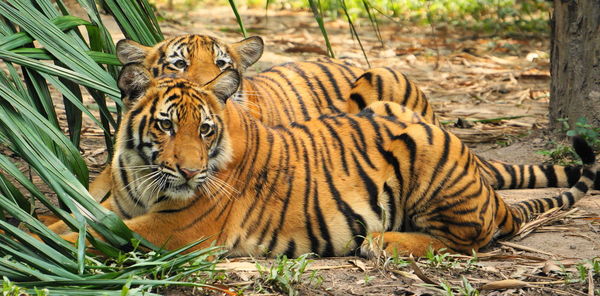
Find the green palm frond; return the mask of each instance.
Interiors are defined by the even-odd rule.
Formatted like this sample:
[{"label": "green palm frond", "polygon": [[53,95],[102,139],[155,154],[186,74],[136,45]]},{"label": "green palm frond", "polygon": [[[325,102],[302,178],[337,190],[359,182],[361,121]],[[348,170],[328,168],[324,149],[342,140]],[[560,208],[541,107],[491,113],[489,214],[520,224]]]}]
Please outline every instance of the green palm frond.
[{"label": "green palm frond", "polygon": [[[88,14],[90,21],[69,15],[62,0],[9,0],[0,2],[0,119],[0,148],[4,153],[0,154],[0,233],[0,270],[5,286],[22,287],[22,291],[33,292],[37,288],[46,288],[52,293],[70,295],[96,295],[98,288],[107,294],[133,294],[147,292],[157,286],[172,284],[206,287],[203,283],[188,283],[180,281],[199,271],[214,269],[214,263],[205,259],[221,252],[217,247],[182,254],[187,248],[166,253],[146,242],[127,228],[121,219],[98,204],[87,192],[88,170],[79,150],[83,118],[87,118],[104,132],[107,148],[111,151],[112,133],[119,120],[110,111],[116,108],[118,117],[121,103],[116,81],[120,63],[115,56],[114,42],[103,24],[94,0],[77,0]],[[99,3],[109,11],[128,38],[149,45],[154,44],[163,38],[151,8],[146,0],[104,0]],[[79,231],[79,242],[76,247],[65,241],[35,218],[34,201],[42,204],[74,230]],[[86,253],[85,238],[105,255],[104,260]],[[59,118],[57,94],[62,98],[66,119],[64,125]],[[82,100],[88,95],[93,99],[98,115],[88,109]],[[86,232],[88,226],[104,237],[104,241],[96,240]],[[138,246],[154,250],[144,255],[136,251]],[[47,192],[57,197],[61,206],[52,201]],[[16,226],[15,222],[26,227],[28,231]],[[44,243],[34,238],[30,233],[36,234]],[[67,128],[68,136],[63,133],[62,127]],[[123,253],[126,249],[135,250],[130,253]]]}]

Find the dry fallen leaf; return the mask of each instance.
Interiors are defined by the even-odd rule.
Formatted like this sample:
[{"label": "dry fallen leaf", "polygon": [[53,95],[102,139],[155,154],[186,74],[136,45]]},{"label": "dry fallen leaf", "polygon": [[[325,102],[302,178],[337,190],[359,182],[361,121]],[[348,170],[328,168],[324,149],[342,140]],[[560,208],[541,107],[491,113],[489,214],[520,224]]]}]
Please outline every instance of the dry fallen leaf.
[{"label": "dry fallen leaf", "polygon": [[548,275],[552,273],[559,272],[561,271],[561,268],[552,261],[546,261],[542,269],[542,272],[546,275]]},{"label": "dry fallen leaf", "polygon": [[357,260],[349,260],[348,262],[359,268],[363,272],[368,270],[368,268],[365,262],[359,259],[355,259]]}]

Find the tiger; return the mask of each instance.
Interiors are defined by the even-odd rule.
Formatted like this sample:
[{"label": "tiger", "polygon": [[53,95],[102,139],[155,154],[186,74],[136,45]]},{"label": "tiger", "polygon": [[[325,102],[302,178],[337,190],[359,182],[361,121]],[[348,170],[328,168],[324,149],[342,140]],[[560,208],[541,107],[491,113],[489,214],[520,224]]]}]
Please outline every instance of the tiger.
[{"label": "tiger", "polygon": [[[554,197],[533,199],[508,205],[483,176],[475,155],[454,134],[409,114],[414,112],[392,102],[374,102],[357,114],[343,113],[325,114],[307,121],[274,126],[264,124],[232,98],[242,80],[237,70],[226,69],[204,85],[181,77],[169,76],[154,78],[144,64],[126,64],[121,73],[119,84],[135,87],[138,91],[126,98],[127,111],[120,124],[112,164],[112,194],[103,205],[121,216],[128,227],[153,244],[174,250],[202,238],[209,238],[189,250],[203,248],[215,243],[226,248],[231,256],[286,255],[292,258],[309,252],[323,256],[341,256],[358,252],[369,257],[376,247],[389,254],[411,254],[422,257],[429,249],[471,254],[496,239],[512,236],[536,214],[555,207],[569,208],[584,196],[593,184],[598,166],[593,151],[582,138],[574,138],[574,147],[583,162],[581,178],[570,189]],[[78,233],[64,233],[63,237],[72,242],[77,241]]]},{"label": "tiger", "polygon": [[[317,61],[305,62],[294,62],[278,65],[252,76],[244,77],[234,99],[242,105],[246,105],[253,116],[267,125],[272,126],[315,118],[323,114],[346,112],[357,113],[366,106],[378,101],[396,102],[414,111],[422,120],[443,128],[423,92],[403,74],[391,68],[376,68],[365,70],[347,65],[337,59],[321,58]],[[150,71],[152,76],[179,75],[201,84],[206,83],[226,69],[235,69],[241,74],[261,58],[264,48],[263,38],[255,36],[230,44],[211,36],[190,34],[169,38],[152,47],[148,47],[127,39],[117,42],[117,55],[122,64],[141,63]],[[536,188],[545,187],[569,187],[576,183],[581,173],[581,167],[576,165],[566,166],[544,165],[513,165],[476,157],[487,180],[496,189]],[[90,184],[90,194],[96,198],[105,196],[110,188],[110,165]],[[136,95],[137,89],[123,85],[123,96]],[[595,182],[594,189],[600,189],[600,178]]]}]

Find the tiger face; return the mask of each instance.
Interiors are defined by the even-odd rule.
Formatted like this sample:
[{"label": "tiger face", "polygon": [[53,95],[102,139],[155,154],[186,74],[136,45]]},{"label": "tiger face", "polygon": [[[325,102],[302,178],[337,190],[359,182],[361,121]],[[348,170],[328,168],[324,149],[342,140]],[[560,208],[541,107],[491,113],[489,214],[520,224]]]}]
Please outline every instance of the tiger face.
[{"label": "tiger face", "polygon": [[235,43],[228,44],[213,37],[202,35],[185,35],[168,39],[159,43],[152,47],[145,46],[130,40],[122,40],[117,43],[117,54],[119,59],[123,64],[136,63],[142,63],[149,70],[153,77],[158,77],[168,75],[173,75],[187,78],[201,85],[206,84],[226,69],[234,69],[241,73],[260,58],[263,52],[264,44],[262,38],[256,36],[250,37]]},{"label": "tiger face", "polygon": [[[140,79],[139,73],[146,71],[144,67],[129,65],[121,74],[118,82],[132,86],[137,86],[141,91],[127,98],[125,102],[130,112],[119,132],[120,142],[125,144],[117,147],[117,161],[128,162],[125,167],[144,166],[150,170],[142,174],[153,177],[145,185],[137,186],[139,191],[135,194],[138,198],[151,199],[143,196],[146,192],[156,192],[170,198],[183,199],[193,197],[198,190],[203,190],[212,175],[225,167],[231,158],[231,147],[223,120],[223,111],[226,101],[237,89],[240,79],[236,71],[228,69],[203,87],[187,80],[175,78],[165,78],[154,81]],[[153,190],[146,190],[148,186],[154,186]],[[129,179],[141,179],[132,175]]]}]

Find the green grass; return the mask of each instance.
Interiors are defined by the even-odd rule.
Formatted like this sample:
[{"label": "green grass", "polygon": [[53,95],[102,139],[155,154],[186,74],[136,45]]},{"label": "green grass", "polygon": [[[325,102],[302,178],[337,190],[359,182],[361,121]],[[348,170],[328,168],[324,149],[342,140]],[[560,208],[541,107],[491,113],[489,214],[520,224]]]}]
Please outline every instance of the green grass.
[{"label": "green grass", "polygon": [[[573,127],[569,124],[567,119],[559,119],[563,126],[563,130],[565,131],[567,136],[572,136],[579,135],[583,137],[592,148],[596,151],[600,150],[600,127],[595,127],[587,122],[587,118],[581,117],[575,123]],[[551,141],[551,148],[539,150],[537,153],[547,156],[550,163],[562,165],[581,164],[581,162],[571,145],[567,145]]]},{"label": "green grass", "polygon": [[[35,294],[40,295],[96,295],[100,292],[109,295],[141,294],[152,295],[160,286],[181,285],[212,289],[219,289],[210,285],[214,281],[215,259],[224,251],[216,247],[189,252],[187,247],[173,251],[165,251],[150,244],[128,229],[120,218],[105,209],[92,199],[87,190],[89,176],[87,166],[79,151],[83,116],[87,117],[104,132],[107,150],[111,150],[113,136],[110,131],[115,129],[119,118],[121,101],[116,82],[119,63],[115,56],[114,42],[102,22],[93,0],[78,0],[88,14],[90,22],[70,15],[61,0],[11,0],[0,2],[0,57],[2,65],[0,72],[0,144],[3,152],[0,156],[0,233],[0,267],[3,295]],[[108,9],[127,37],[147,45],[154,44],[163,38],[153,13],[146,1],[100,0],[101,4]],[[36,203],[41,204],[73,229],[80,232],[78,245],[74,246],[66,242],[35,218]],[[86,232],[89,226],[106,238],[106,242],[97,240]],[[103,256],[89,253],[84,241],[86,237]],[[61,122],[57,105],[61,98],[67,120]],[[95,101],[90,109],[82,103],[86,93]],[[61,125],[67,125],[68,136],[62,133]],[[55,195],[60,202],[58,206],[48,195]],[[32,238],[31,233],[37,234],[45,243]],[[99,110],[99,115],[92,114],[91,109]]]},{"label": "green grass", "polygon": [[323,280],[316,270],[305,275],[306,269],[312,261],[307,258],[313,254],[305,254],[294,259],[290,259],[283,255],[276,258],[272,264],[268,267],[263,266],[257,263],[257,269],[259,273],[259,278],[255,280],[254,287],[254,291],[258,293],[267,292],[280,292],[291,296],[299,294],[298,286],[302,285],[317,286],[321,285]]}]

